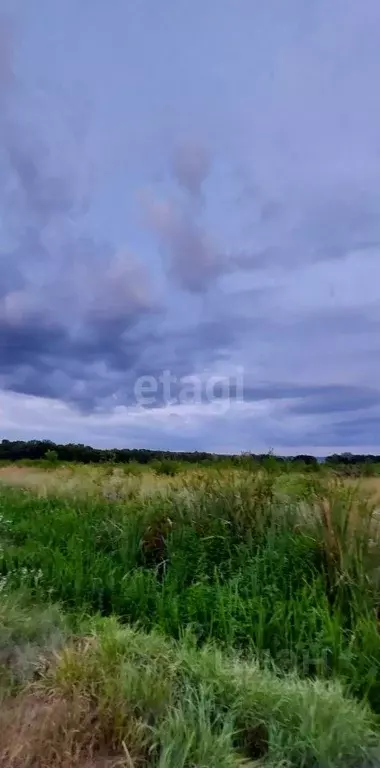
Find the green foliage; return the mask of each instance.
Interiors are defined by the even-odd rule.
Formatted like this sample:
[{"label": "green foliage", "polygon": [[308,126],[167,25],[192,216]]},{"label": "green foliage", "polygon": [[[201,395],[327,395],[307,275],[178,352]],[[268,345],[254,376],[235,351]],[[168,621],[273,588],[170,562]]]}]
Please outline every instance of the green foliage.
[{"label": "green foliage", "polygon": [[136,476],[140,475],[142,470],[142,466],[137,462],[135,461],[131,461],[123,465],[123,471],[125,475]]},{"label": "green foliage", "polygon": [[170,459],[164,459],[160,460],[155,460],[150,463],[150,467],[159,475],[174,476],[178,473],[180,467],[178,463]]},{"label": "green foliage", "polygon": [[[359,518],[364,523],[351,532],[349,523],[355,497],[337,485],[328,498],[322,486],[297,485],[293,499],[284,495],[284,486],[273,473],[247,475],[239,479],[229,473],[183,481],[180,489],[142,498],[132,491],[127,500],[108,501],[98,498],[33,497],[25,492],[4,489],[0,498],[0,583],[5,594],[21,587],[29,589],[37,600],[61,601],[69,611],[119,615],[123,621],[136,622],[148,630],[157,627],[177,639],[190,626],[199,644],[213,639],[226,649],[235,648],[272,661],[283,670],[296,669],[304,676],[340,677],[345,686],[358,697],[368,697],[374,710],[380,714],[380,638],[375,617],[379,598],[371,576],[380,564],[379,556],[369,544],[368,522],[370,511],[363,503]],[[305,516],[304,508],[307,492],[314,509]]]},{"label": "green foliage", "polygon": [[50,449],[46,451],[45,456],[45,460],[50,464],[57,464],[58,460],[58,454],[56,450],[55,450]]}]

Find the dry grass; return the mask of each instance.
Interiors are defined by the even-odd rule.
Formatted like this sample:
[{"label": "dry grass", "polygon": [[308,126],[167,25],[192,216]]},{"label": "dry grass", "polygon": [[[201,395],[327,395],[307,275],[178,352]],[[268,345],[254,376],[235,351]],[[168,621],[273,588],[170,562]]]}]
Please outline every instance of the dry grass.
[{"label": "dry grass", "polygon": [[[165,495],[169,492],[176,491],[182,494],[188,489],[215,481],[220,482],[220,474],[211,470],[191,467],[172,477],[159,474],[149,467],[142,467],[130,472],[128,466],[84,465],[61,466],[50,468],[26,467],[14,465],[0,468],[0,484],[26,490],[40,497],[55,495],[78,498],[89,497],[102,497],[109,501],[123,501],[134,497],[143,500],[156,495]],[[223,471],[223,482],[237,483],[247,477],[247,473],[240,470]]]},{"label": "dry grass", "polygon": [[158,476],[152,471],[143,471],[137,475],[127,475],[119,468],[106,469],[95,467],[61,467],[54,469],[33,468],[18,466],[0,467],[0,483],[25,489],[41,496],[58,493],[63,495],[82,496],[103,495],[109,499],[126,498],[132,494],[149,495],[153,493],[164,491],[173,485],[173,479]]},{"label": "dry grass", "polygon": [[32,692],[26,692],[4,702],[0,710],[0,767],[5,768],[114,768],[123,766],[129,768],[125,753],[117,754],[107,740],[102,723],[95,708],[88,698],[75,696],[70,699],[52,695],[38,695]]},{"label": "dry grass", "polygon": [[[101,492],[120,495],[138,491],[145,495],[170,489],[180,489],[185,484],[203,483],[212,478],[216,479],[222,476],[224,481],[238,481],[252,474],[242,469],[224,469],[222,473],[217,470],[199,468],[191,465],[174,477],[157,474],[152,468],[142,466],[135,470],[129,471],[128,465],[117,466],[95,465],[61,465],[49,469],[31,466],[26,467],[16,464],[0,467],[0,483],[30,490],[42,495],[50,493],[57,493],[80,495],[95,494]],[[380,477],[350,478],[339,479],[339,485],[356,492],[362,497],[368,497],[380,504]],[[295,489],[301,476],[294,473],[291,477],[295,481],[290,483]],[[280,477],[279,487],[283,487],[283,480],[288,476],[284,475]]]},{"label": "dry grass", "polygon": [[366,478],[364,477],[357,480],[351,478],[347,478],[343,481],[348,487],[359,488],[361,494],[369,496],[377,502],[380,503],[380,477],[370,477]]}]

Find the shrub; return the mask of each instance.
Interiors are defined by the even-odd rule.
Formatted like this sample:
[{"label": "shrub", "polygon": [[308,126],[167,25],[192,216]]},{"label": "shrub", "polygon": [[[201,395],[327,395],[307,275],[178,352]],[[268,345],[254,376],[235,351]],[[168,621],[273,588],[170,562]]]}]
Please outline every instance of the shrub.
[{"label": "shrub", "polygon": [[46,451],[45,456],[45,460],[50,464],[57,464],[58,462],[58,455],[57,451],[50,449]]},{"label": "shrub", "polygon": [[171,459],[165,459],[161,460],[156,460],[151,462],[150,466],[156,473],[160,475],[175,476],[179,471],[179,464]]}]

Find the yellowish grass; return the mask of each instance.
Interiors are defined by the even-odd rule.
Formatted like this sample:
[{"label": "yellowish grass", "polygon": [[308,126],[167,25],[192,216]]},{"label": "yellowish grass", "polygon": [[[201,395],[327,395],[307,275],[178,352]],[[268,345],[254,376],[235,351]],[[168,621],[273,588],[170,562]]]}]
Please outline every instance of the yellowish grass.
[{"label": "yellowish grass", "polygon": [[159,476],[150,470],[143,471],[137,475],[126,475],[122,469],[105,470],[102,468],[92,467],[45,469],[13,466],[0,468],[0,483],[15,487],[19,487],[40,495],[55,493],[66,495],[102,495],[107,498],[112,499],[122,498],[132,493],[146,495],[167,490],[173,483],[173,479]]},{"label": "yellowish grass", "polygon": [[[212,470],[201,469],[190,467],[186,470],[173,477],[158,474],[150,468],[143,468],[135,474],[126,472],[122,467],[112,467],[88,465],[84,466],[73,465],[48,469],[42,468],[26,467],[14,465],[0,468],[0,483],[25,489],[40,496],[56,494],[80,496],[87,495],[99,495],[111,500],[123,499],[131,495],[140,495],[144,497],[159,493],[165,493],[170,490],[183,490],[187,484],[194,485],[203,482],[207,479],[214,476]],[[223,480],[239,478],[243,474],[240,470],[233,471],[223,471]]]},{"label": "yellowish grass", "polygon": [[348,478],[344,480],[345,484],[349,487],[358,487],[361,493],[369,496],[380,503],[380,477],[370,477],[366,478],[359,478],[359,480],[355,480],[354,478]]},{"label": "yellowish grass", "polygon": [[131,763],[128,764],[125,752],[116,752],[106,740],[104,730],[95,708],[88,698],[76,696],[69,699],[56,695],[38,695],[34,692],[24,692],[12,699],[4,701],[0,709],[0,768],[131,768]]}]

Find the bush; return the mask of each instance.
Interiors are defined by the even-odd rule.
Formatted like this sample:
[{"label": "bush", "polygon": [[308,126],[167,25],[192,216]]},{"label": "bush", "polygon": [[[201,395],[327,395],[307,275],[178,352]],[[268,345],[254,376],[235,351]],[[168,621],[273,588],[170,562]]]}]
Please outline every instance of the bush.
[{"label": "bush", "polygon": [[164,459],[162,460],[155,460],[150,463],[150,467],[159,475],[174,476],[179,473],[179,464],[171,459]]},{"label": "bush", "polygon": [[53,464],[53,465],[58,463],[58,455],[57,451],[50,449],[46,451],[45,455],[45,459],[49,464]]},{"label": "bush", "polygon": [[125,463],[122,467],[125,475],[138,476],[144,471],[143,465],[142,465],[135,461],[132,461]]}]

